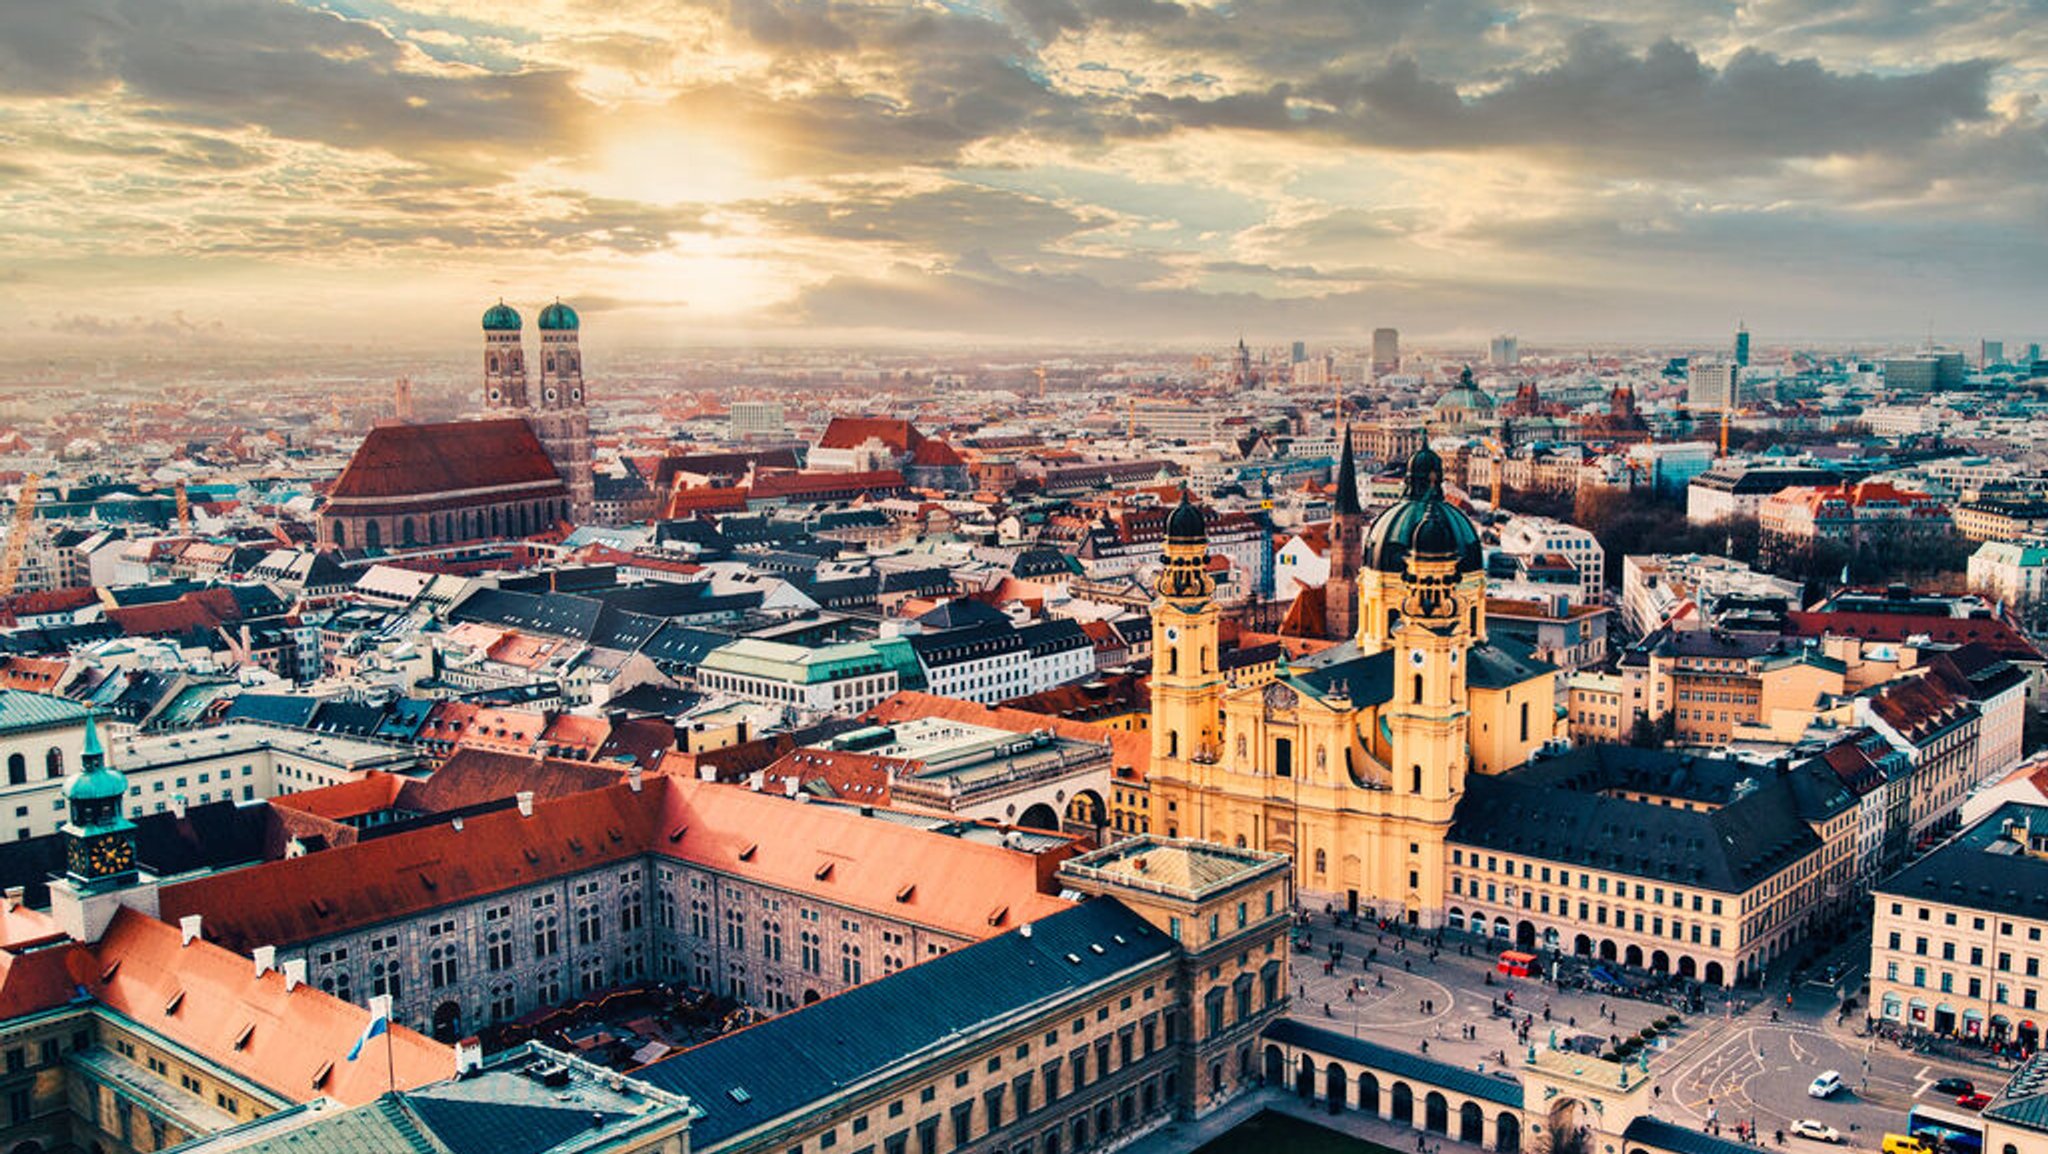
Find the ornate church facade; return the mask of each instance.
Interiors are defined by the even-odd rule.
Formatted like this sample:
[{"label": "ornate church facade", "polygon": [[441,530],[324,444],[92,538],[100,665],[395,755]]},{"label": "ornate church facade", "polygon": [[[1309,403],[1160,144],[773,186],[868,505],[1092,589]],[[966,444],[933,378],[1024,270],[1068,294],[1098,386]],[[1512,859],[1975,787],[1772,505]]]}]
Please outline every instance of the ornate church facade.
[{"label": "ornate church facade", "polygon": [[1483,557],[1477,531],[1464,513],[1444,500],[1441,459],[1427,447],[1411,457],[1404,500],[1384,511],[1364,533],[1332,533],[1332,545],[1359,552],[1331,566],[1351,576],[1350,639],[1319,653],[1285,662],[1270,683],[1229,689],[1218,669],[1219,616],[1207,570],[1203,518],[1185,494],[1170,518],[1153,616],[1151,828],[1167,835],[1292,854],[1298,891],[1428,928],[1443,923],[1447,906],[1447,837],[1469,773],[1493,774],[1519,765],[1558,733],[1554,670],[1513,641],[1487,638]]}]

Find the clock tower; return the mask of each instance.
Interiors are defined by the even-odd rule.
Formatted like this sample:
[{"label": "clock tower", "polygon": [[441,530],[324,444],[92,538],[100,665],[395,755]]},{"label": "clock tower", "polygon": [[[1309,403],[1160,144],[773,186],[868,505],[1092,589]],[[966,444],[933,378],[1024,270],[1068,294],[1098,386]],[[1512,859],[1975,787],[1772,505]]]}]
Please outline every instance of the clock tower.
[{"label": "clock tower", "polygon": [[70,818],[59,830],[65,841],[66,873],[51,881],[52,913],[62,929],[76,941],[96,941],[120,906],[134,906],[155,917],[157,910],[156,880],[142,873],[135,858],[134,827],[124,813],[128,788],[125,776],[108,766],[95,721],[88,718],[80,772],[66,784],[64,792]]},{"label": "clock tower", "polygon": [[1179,502],[1166,519],[1165,565],[1155,585],[1158,598],[1153,607],[1152,738],[1154,793],[1152,828],[1173,837],[1205,838],[1202,814],[1188,810],[1203,794],[1198,776],[1213,772],[1219,743],[1223,681],[1219,660],[1220,616],[1208,567],[1205,520],[1184,487]]}]

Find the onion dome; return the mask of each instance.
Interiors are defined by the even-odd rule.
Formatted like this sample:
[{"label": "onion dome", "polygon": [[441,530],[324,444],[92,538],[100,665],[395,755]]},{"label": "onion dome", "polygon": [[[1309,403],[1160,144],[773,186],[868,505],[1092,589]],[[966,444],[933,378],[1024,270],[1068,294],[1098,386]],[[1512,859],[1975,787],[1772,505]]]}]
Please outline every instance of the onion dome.
[{"label": "onion dome", "polygon": [[578,314],[570,307],[557,300],[542,309],[538,318],[538,329],[545,331],[577,331],[580,325]]},{"label": "onion dome", "polygon": [[487,332],[518,332],[522,327],[522,318],[516,310],[501,301],[486,310],[482,318],[482,328]]},{"label": "onion dome", "polygon": [[1206,526],[1200,510],[1193,504],[1188,490],[1183,486],[1180,495],[1180,501],[1168,517],[1166,525],[1166,539],[1168,544],[1206,545]]}]

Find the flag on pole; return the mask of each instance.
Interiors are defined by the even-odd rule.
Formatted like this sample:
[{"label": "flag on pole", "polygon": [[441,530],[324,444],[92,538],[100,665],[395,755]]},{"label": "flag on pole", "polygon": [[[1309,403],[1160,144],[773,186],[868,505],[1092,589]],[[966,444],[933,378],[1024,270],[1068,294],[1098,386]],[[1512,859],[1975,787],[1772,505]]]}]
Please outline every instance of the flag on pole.
[{"label": "flag on pole", "polygon": [[378,995],[373,997],[370,1003],[371,1016],[362,1033],[346,1056],[346,1060],[350,1062],[356,1061],[367,1044],[378,1036],[388,1033],[391,1002],[389,995]]}]

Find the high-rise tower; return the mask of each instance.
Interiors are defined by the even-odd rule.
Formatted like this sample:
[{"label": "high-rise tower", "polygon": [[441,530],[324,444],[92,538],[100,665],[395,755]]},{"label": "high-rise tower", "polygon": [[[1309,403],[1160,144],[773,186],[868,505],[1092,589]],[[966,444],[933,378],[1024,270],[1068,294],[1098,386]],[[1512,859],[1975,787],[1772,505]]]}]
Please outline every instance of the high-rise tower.
[{"label": "high-rise tower", "polygon": [[485,336],[484,399],[487,410],[524,410],[528,403],[528,377],[523,355],[522,332],[523,320],[518,312],[501,300],[482,315],[482,326]]},{"label": "high-rise tower", "polygon": [[1747,367],[1750,363],[1750,334],[1745,325],[1739,321],[1734,346],[1734,362],[1739,367]]},{"label": "high-rise tower", "polygon": [[539,403],[528,420],[569,489],[572,519],[578,523],[588,522],[594,514],[594,482],[591,435],[578,340],[580,319],[573,309],[557,300],[542,309],[538,317],[541,369]]}]

